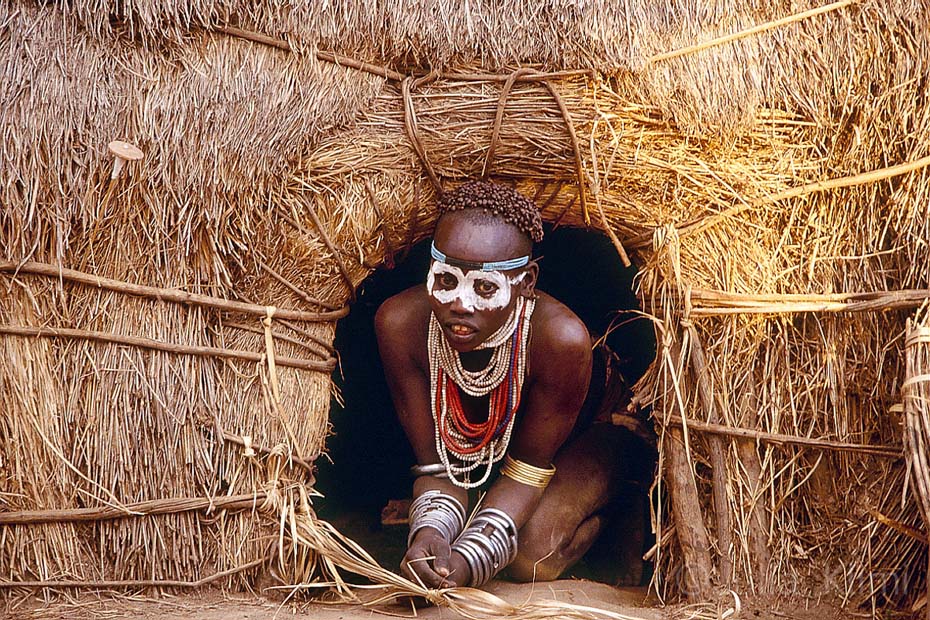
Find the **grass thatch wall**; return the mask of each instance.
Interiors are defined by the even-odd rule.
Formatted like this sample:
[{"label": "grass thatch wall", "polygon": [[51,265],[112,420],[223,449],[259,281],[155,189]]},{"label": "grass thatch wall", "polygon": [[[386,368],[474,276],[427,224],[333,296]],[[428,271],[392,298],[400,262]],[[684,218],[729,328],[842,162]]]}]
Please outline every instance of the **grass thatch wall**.
[{"label": "grass thatch wall", "polygon": [[[580,226],[586,210],[594,227],[612,232],[641,268],[641,296],[664,344],[653,370],[639,386],[640,400],[652,403],[663,435],[662,494],[655,521],[664,533],[658,555],[660,592],[680,593],[682,566],[713,566],[713,582],[745,590],[841,595],[849,603],[911,604],[923,584],[926,546],[906,532],[924,531],[916,504],[905,492],[899,402],[905,319],[929,286],[930,199],[924,167],[817,185],[930,156],[928,8],[925,2],[858,2],[712,48],[665,60],[655,55],[803,11],[808,3],[523,3],[308,3],[309,8],[285,4],[156,2],[42,6],[16,1],[1,3],[0,261],[35,261],[127,282],[312,313],[339,309],[371,268],[430,231],[434,192],[405,130],[404,88],[398,80],[328,62],[322,49],[420,77],[435,68],[445,75],[408,83],[418,142],[446,186],[483,170],[503,82],[455,75],[509,72],[522,64],[546,71],[593,69],[592,73],[551,76],[546,87],[538,74],[512,85],[490,172],[538,198],[546,219]],[[157,501],[263,493],[253,509],[193,511],[96,521],[0,525],[0,575],[5,581],[198,580],[252,564],[277,549],[279,526],[313,482],[303,467],[324,449],[331,386],[327,372],[270,365],[262,353],[331,365],[332,321],[273,321],[269,339],[260,316],[135,296],[47,275],[6,272],[0,297],[0,325],[81,329],[79,337],[0,336],[0,390],[8,411],[0,420],[0,515]],[[167,343],[253,352],[259,361],[166,352],[87,339],[89,331],[143,337]],[[108,141],[128,139],[147,153],[111,185]],[[875,454],[798,444],[797,436],[887,447]],[[229,35],[227,25],[270,36],[272,46]],[[849,296],[919,288],[898,307],[885,295]],[[707,423],[764,434],[735,440]],[[893,593],[886,586],[906,578],[910,587]],[[248,457],[245,440],[267,449]],[[560,103],[577,133],[573,144]]]}]

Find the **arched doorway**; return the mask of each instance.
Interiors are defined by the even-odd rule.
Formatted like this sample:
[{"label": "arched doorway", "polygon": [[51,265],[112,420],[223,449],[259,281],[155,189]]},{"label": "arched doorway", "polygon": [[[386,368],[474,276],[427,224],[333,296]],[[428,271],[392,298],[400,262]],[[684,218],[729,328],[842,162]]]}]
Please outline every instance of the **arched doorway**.
[{"label": "arched doorway", "polygon": [[[337,390],[330,417],[334,433],[327,442],[329,459],[320,458],[317,487],[326,497],[317,506],[320,516],[334,522],[339,529],[362,544],[384,566],[394,569],[404,555],[407,528],[382,519],[382,510],[393,501],[409,497],[411,486],[408,470],[415,460],[397,420],[384,377],[374,333],[374,313],[385,299],[409,287],[423,285],[429,262],[429,240],[416,244],[397,259],[394,269],[378,269],[364,281],[350,315],[339,323],[334,343],[342,361],[335,377]],[[599,232],[576,228],[547,228],[545,239],[534,248],[541,267],[538,287],[568,305],[585,323],[592,334],[603,336],[614,355],[614,365],[630,385],[642,375],[655,358],[655,336],[650,322],[637,315],[640,305],[633,288],[637,267],[624,268],[608,238]],[[640,486],[616,512],[628,513],[591,549],[589,566],[580,566],[572,574],[635,586],[648,572],[648,568],[633,575],[617,575],[612,564],[629,564],[631,558],[639,558],[650,543],[646,498],[649,492]],[[643,465],[651,470],[655,464],[654,459]],[[625,559],[613,561],[617,553],[624,554]],[[392,517],[404,517],[402,509]]]}]

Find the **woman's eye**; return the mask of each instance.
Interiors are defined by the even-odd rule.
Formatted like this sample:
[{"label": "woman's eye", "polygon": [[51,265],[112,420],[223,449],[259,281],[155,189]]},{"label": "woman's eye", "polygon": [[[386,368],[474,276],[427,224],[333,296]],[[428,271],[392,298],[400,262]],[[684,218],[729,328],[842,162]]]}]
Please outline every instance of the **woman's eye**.
[{"label": "woman's eye", "polygon": [[443,273],[438,276],[437,282],[441,288],[448,290],[454,289],[458,284],[458,279],[451,274],[447,273]]},{"label": "woman's eye", "polygon": [[487,297],[491,296],[497,292],[499,287],[491,281],[485,280],[477,280],[475,283],[475,290],[479,295]]}]

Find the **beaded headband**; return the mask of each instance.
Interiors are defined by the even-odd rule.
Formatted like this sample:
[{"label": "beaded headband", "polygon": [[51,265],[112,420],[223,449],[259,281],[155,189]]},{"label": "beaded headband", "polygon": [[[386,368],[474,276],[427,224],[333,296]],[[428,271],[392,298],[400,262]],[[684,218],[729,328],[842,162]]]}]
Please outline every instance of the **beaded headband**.
[{"label": "beaded headband", "polygon": [[518,268],[526,266],[529,262],[530,256],[524,256],[508,260],[491,262],[478,262],[466,261],[448,257],[435,247],[435,241],[431,241],[431,256],[434,260],[457,267],[464,269],[486,271],[504,271]]}]

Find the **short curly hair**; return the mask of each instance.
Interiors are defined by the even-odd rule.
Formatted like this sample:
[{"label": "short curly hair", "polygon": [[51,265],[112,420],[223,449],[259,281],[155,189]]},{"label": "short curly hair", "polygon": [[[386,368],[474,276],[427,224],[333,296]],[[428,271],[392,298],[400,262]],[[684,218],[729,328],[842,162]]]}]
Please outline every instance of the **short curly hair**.
[{"label": "short curly hair", "polygon": [[538,208],[535,203],[510,187],[490,182],[474,180],[465,183],[453,191],[442,194],[438,202],[439,214],[474,209],[480,209],[516,227],[524,233],[534,242],[540,242],[543,237],[542,219]]}]

